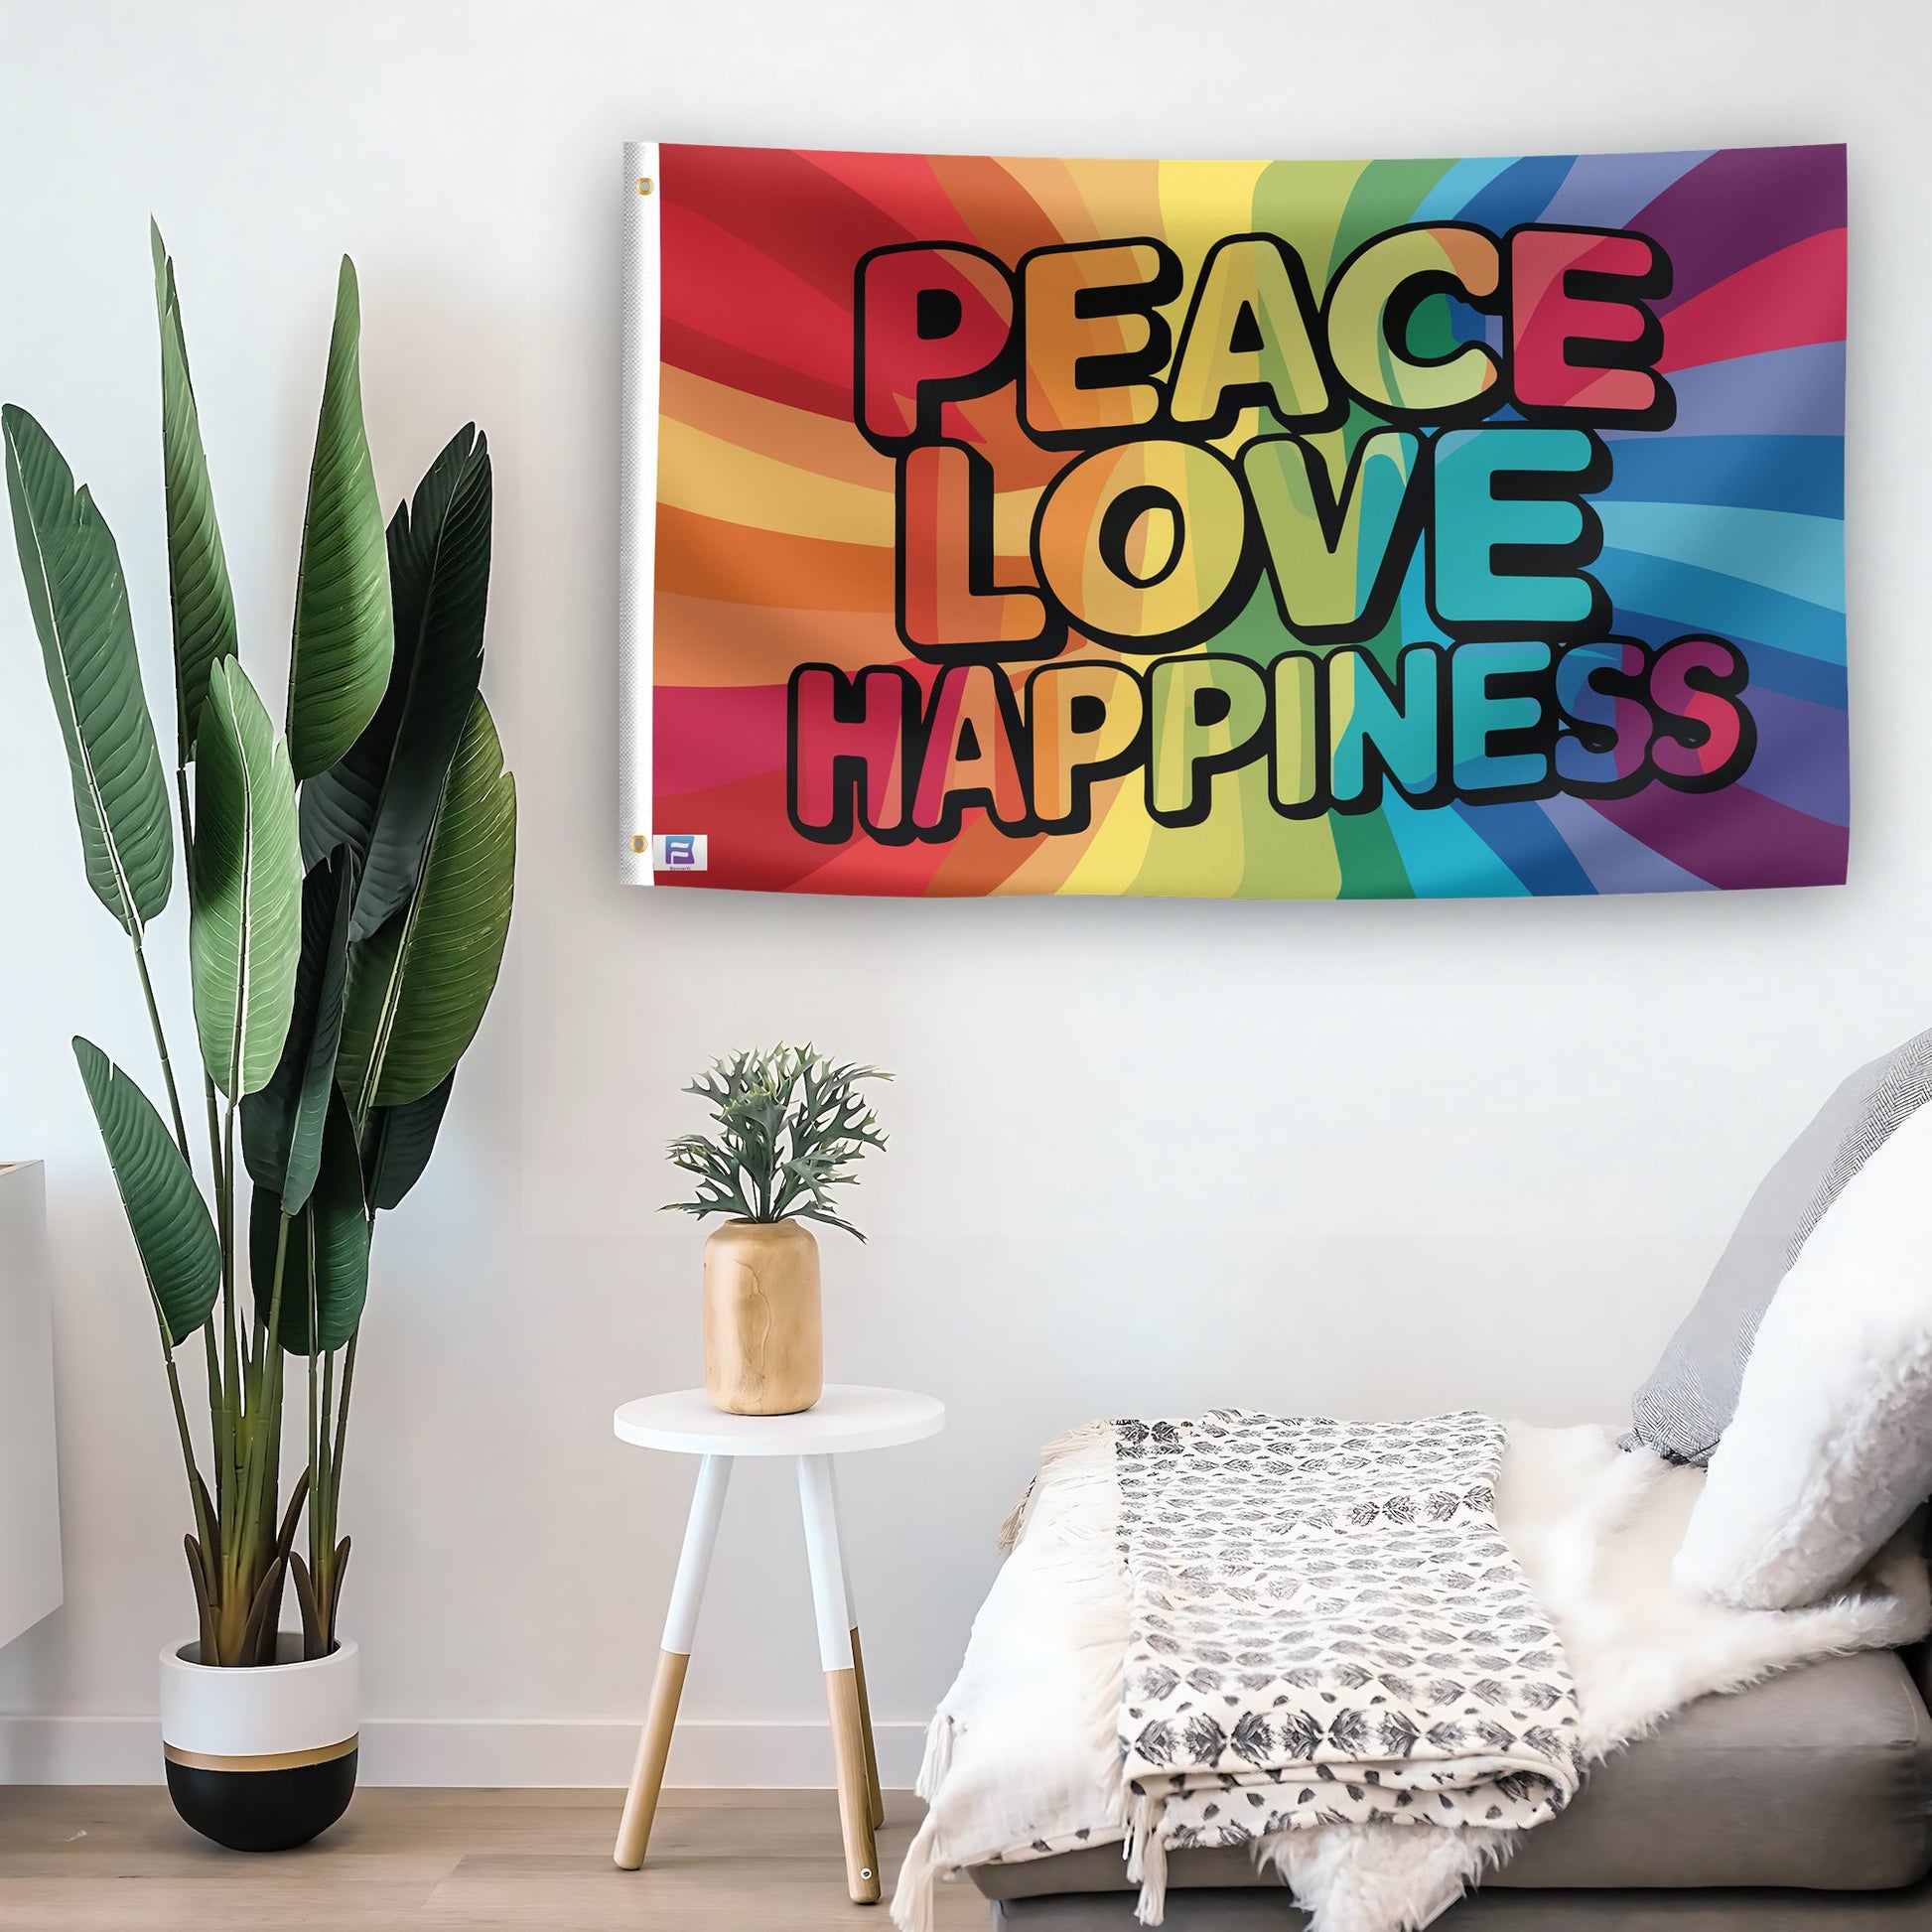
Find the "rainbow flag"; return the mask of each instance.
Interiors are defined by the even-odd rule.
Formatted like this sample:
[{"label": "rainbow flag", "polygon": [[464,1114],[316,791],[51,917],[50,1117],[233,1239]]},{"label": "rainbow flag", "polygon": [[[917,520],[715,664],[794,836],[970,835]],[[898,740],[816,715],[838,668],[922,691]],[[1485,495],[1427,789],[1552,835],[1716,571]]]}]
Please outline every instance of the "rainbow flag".
[{"label": "rainbow flag", "polygon": [[634,144],[627,152],[620,829],[624,877],[664,885],[892,896],[1033,893],[1298,897],[1509,896],[1842,884],[1849,844],[1843,469],[1846,185],[1842,147],[1352,163],[1029,160]]}]

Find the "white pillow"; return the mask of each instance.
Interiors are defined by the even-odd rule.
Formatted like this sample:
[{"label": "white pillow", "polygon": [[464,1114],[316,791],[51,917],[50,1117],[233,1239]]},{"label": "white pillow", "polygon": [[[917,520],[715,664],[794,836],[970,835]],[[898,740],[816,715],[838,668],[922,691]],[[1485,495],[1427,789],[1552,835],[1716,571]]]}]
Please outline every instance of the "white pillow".
[{"label": "white pillow", "polygon": [[1932,1493],[1932,1106],[1908,1118],[1851,1180],[1812,1235],[1769,1305],[1742,1380],[1736,1412],[1723,1437],[1672,1571],[1679,1586],[1744,1608],[1783,1609],[1815,1602],[1850,1581]]}]

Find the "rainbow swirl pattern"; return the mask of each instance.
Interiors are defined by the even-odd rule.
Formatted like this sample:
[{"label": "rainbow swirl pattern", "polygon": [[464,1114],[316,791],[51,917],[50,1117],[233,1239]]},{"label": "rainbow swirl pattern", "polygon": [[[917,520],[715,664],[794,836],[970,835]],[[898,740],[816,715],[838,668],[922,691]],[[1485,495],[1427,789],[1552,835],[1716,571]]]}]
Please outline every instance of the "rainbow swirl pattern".
[{"label": "rainbow swirl pattern", "polygon": [[[674,146],[661,149],[661,345],[652,718],[653,825],[708,839],[708,869],[660,884],[901,896],[1047,893],[1308,897],[1508,896],[1698,890],[1841,883],[1848,842],[1843,457],[1846,203],[1843,149],[1815,147],[1580,157],[1287,163],[1006,160]],[[1285,815],[1261,759],[1214,772],[1211,809],[1195,823],[1163,822],[1137,769],[1097,779],[1079,829],[1014,832],[988,804],[970,804],[943,838],[806,837],[788,809],[788,686],[798,666],[900,667],[916,684],[927,733],[955,731],[937,663],[908,647],[897,621],[897,467],[855,421],[855,268],[874,249],[955,243],[1012,265],[1034,250],[1126,237],[1157,238],[1180,261],[1180,290],[1164,312],[1177,332],[1213,243],[1253,232],[1281,237],[1307,265],[1313,292],[1371,237],[1428,222],[1504,234],[1527,222],[1641,233],[1669,257],[1669,290],[1652,301],[1675,415],[1665,428],[1601,428],[1610,474],[1589,495],[1601,542],[1584,566],[1607,598],[1604,662],[1693,633],[1727,640],[1748,667],[1740,698],[1755,734],[1743,770],[1719,787],[1418,802],[1385,784],[1375,809]],[[1025,588],[1036,575],[1029,540],[1043,495],[1072,458],[1025,433],[1023,380],[943,403],[946,432],[992,466],[991,542],[998,583]],[[1213,637],[1184,647],[1271,664],[1304,645],[1262,581]],[[1419,544],[1367,654],[1392,677],[1404,646],[1450,641],[1432,609]],[[1418,308],[1411,329],[1438,337],[1438,351],[1498,338],[1499,320],[1439,296]],[[1380,423],[1356,401],[1343,422],[1314,434],[1338,476]],[[1055,647],[1056,662],[1138,660],[1073,627]],[[1268,483],[1284,520],[1307,508],[1287,473]],[[1249,407],[1218,447],[1232,454],[1262,431]],[[1349,699],[1341,681],[1332,728],[1341,741]],[[1600,370],[1578,369],[1579,400]],[[1034,664],[1009,666],[1016,692]]]}]

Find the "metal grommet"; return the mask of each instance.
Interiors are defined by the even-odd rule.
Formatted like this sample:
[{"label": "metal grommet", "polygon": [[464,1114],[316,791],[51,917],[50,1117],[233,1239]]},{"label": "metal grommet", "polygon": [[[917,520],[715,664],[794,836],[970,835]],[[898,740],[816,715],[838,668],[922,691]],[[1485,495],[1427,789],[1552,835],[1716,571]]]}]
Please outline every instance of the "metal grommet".
[{"label": "metal grommet", "polygon": [[648,848],[648,839],[643,835],[633,835],[631,842],[631,850],[633,854],[643,854]]},{"label": "metal grommet", "polygon": [[636,192],[641,196],[649,196],[653,191],[653,185],[650,177],[640,177],[636,180]]}]

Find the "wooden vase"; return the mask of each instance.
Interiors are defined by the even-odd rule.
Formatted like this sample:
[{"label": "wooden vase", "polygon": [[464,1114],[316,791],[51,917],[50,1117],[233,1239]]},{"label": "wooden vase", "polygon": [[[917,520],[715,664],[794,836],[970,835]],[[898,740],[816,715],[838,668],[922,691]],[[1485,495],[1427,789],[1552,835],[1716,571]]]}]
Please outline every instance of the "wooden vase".
[{"label": "wooden vase", "polygon": [[814,1235],[795,1219],[763,1224],[735,1218],[717,1227],[706,1241],[703,1263],[704,1328],[707,1394],[718,1409],[736,1415],[783,1415],[809,1410],[823,1391],[823,1362],[819,1255]]}]

